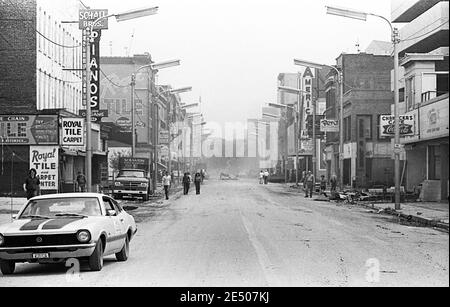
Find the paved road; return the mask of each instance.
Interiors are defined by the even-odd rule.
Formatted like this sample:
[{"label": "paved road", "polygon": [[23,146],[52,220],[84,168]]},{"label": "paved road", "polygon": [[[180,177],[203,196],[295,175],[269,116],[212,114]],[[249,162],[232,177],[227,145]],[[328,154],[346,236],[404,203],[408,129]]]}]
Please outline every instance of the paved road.
[{"label": "paved road", "polygon": [[[409,227],[395,223],[390,216],[382,216],[365,209],[313,201],[283,190],[283,186],[275,185],[261,186],[249,181],[210,181],[203,187],[202,196],[192,195],[153,205],[144,205],[134,213],[140,222],[138,235],[132,243],[131,257],[127,263],[118,263],[112,258],[106,262],[105,268],[99,273],[89,272],[84,266],[79,279],[67,279],[64,266],[19,265],[16,275],[7,278],[0,275],[0,285],[74,286],[80,285],[105,286],[449,286],[449,234],[426,228]],[[378,271],[373,270],[379,262],[379,282],[368,282],[377,280]]]}]

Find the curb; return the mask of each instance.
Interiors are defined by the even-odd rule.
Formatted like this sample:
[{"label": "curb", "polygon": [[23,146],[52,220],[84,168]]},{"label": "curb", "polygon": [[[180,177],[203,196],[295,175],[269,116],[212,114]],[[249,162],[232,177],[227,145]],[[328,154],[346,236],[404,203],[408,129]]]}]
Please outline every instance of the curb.
[{"label": "curb", "polygon": [[412,215],[408,215],[395,211],[395,209],[386,210],[382,208],[372,205],[360,204],[356,204],[359,206],[364,207],[369,209],[380,210],[384,211],[381,213],[383,213],[402,218],[408,221],[416,222],[417,223],[427,227],[432,227],[442,229],[447,231],[448,233],[449,229],[449,224],[434,220],[416,216]]}]

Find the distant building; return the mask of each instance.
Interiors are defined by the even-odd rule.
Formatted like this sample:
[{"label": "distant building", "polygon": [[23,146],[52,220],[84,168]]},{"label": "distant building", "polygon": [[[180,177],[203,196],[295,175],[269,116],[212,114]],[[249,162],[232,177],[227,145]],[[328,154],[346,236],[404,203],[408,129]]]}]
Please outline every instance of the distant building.
[{"label": "distant building", "polygon": [[[390,114],[393,96],[390,86],[390,72],[393,68],[393,58],[389,56],[382,56],[370,54],[361,53],[357,54],[341,54],[337,59],[337,66],[342,67],[344,78],[344,154],[344,166],[343,170],[344,184],[358,187],[393,186],[394,164],[392,158],[392,147],[389,139],[380,137],[379,128],[379,116],[383,114]],[[325,115],[329,119],[340,119],[339,88],[335,71],[331,70],[328,76],[326,87],[326,99],[327,107]],[[327,133],[326,156],[328,174],[339,174],[339,133]]]},{"label": "distant building", "polygon": [[449,189],[448,169],[449,155],[449,2],[436,0],[392,0],[392,22],[401,24],[399,51],[401,70],[399,83],[401,96],[400,105],[400,114],[414,116],[415,120],[414,135],[401,138],[406,150],[406,171],[402,183],[408,191],[422,190],[420,198],[426,201],[448,201]]},{"label": "distant building", "polygon": [[392,56],[393,52],[393,46],[392,42],[380,41],[375,40],[370,43],[368,47],[366,48],[365,53],[369,54],[378,55]]}]

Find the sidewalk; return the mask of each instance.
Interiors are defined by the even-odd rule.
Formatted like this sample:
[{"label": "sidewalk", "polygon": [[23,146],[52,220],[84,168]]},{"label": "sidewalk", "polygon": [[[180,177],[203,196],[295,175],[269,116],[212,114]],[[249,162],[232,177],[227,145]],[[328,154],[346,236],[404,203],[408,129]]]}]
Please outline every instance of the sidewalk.
[{"label": "sidewalk", "polygon": [[[445,203],[424,202],[404,203],[401,204],[401,210],[395,210],[395,204],[391,203],[380,203],[361,201],[356,201],[354,204],[378,211],[379,212],[401,217],[411,222],[415,222],[422,225],[440,228],[449,231],[449,204]],[[302,185],[296,189],[295,184],[283,185],[282,186],[287,190],[295,193],[296,192],[303,196],[304,194]],[[321,195],[314,193],[314,200],[326,202],[330,200]],[[326,191],[329,196],[331,191]]]}]

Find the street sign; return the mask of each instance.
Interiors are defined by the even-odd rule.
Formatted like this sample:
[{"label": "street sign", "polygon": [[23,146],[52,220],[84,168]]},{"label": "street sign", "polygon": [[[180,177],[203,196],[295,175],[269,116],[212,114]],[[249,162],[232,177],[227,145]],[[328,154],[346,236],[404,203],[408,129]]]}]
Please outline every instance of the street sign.
[{"label": "street sign", "polygon": [[160,156],[163,161],[168,161],[169,159],[169,148],[166,146],[162,146],[160,150]]},{"label": "street sign", "polygon": [[84,118],[62,118],[62,140],[61,144],[64,146],[84,146]]},{"label": "street sign", "polygon": [[[108,16],[108,10],[106,9],[83,9],[79,10],[79,29],[82,30],[92,26],[93,22],[99,18]],[[93,28],[95,30],[104,30],[108,29],[108,20],[109,19],[105,18],[95,24]]]},{"label": "street sign", "polygon": [[[109,115],[109,111],[107,110],[92,110],[91,113],[91,122],[98,123],[100,123],[102,119],[102,118],[110,116]],[[84,118],[86,117],[86,110],[80,110],[79,113],[80,116]]]},{"label": "street sign", "polygon": [[46,190],[57,191],[59,182],[58,178],[59,162],[59,150],[58,146],[30,146],[30,168],[34,168],[37,172],[37,176],[40,181],[40,190]]}]

